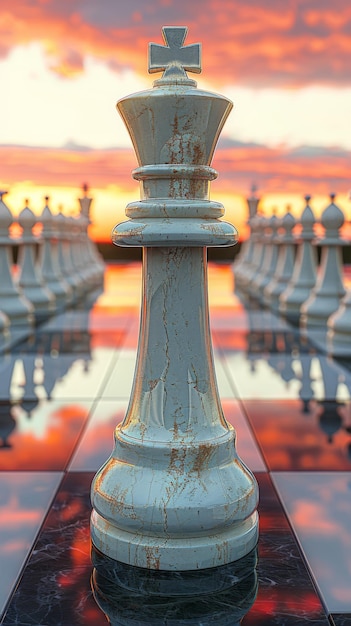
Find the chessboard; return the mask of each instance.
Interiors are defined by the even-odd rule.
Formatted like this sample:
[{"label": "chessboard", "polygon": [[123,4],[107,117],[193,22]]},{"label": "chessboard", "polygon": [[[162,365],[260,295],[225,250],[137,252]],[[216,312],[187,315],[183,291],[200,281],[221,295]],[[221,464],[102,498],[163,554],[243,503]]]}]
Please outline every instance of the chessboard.
[{"label": "chessboard", "polygon": [[257,626],[302,626],[351,626],[351,358],[334,359],[278,315],[249,301],[243,302],[235,292],[231,264],[209,264],[210,321],[218,388],[226,420],[236,428],[238,455],[254,473],[259,485],[260,534],[253,575],[215,595],[208,590],[208,581],[193,594],[176,597],[166,593],[150,597],[147,592],[119,594],[95,592],[89,524],[91,510],[90,491],[93,476],[112,452],[114,426],[123,420],[131,393],[138,340],[141,291],[141,263],[107,265],[103,291],[39,325],[33,335],[0,355],[0,623],[9,626],[98,626],[106,624],[205,624]]}]

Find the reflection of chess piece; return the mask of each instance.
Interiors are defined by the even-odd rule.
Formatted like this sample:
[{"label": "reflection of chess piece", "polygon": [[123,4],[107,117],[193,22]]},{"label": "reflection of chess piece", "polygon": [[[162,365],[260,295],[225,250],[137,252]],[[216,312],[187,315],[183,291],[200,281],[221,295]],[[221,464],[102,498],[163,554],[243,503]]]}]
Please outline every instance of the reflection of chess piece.
[{"label": "reflection of chess piece", "polygon": [[63,334],[62,331],[51,332],[48,330],[40,334],[40,340],[37,347],[36,368],[37,375],[40,380],[39,385],[45,392],[47,400],[52,400],[52,393],[58,380],[61,380],[62,376],[62,362],[67,369],[67,363],[66,359],[58,359],[60,353],[57,347],[60,342],[59,338]]},{"label": "reflection of chess piece", "polygon": [[37,337],[37,346],[36,353],[38,357],[36,364],[37,368],[42,364],[41,379],[41,384],[48,400],[52,398],[53,391],[57,383],[62,380],[77,360],[82,364],[82,372],[88,372],[92,361],[91,342],[91,335],[89,331],[90,315],[94,300],[91,296],[79,309],[79,305],[73,310],[67,310],[62,314],[63,330],[56,328],[55,322],[46,324]]},{"label": "reflection of chess piece", "polygon": [[302,413],[306,414],[310,414],[310,407],[311,401],[314,397],[314,393],[312,385],[311,368],[312,361],[313,355],[306,350],[302,349],[300,353],[299,360],[301,371],[301,386],[299,392],[299,396],[302,401]]},{"label": "reflection of chess piece", "polygon": [[292,381],[296,379],[296,373],[292,366],[293,360],[292,352],[295,339],[289,332],[279,331],[272,331],[272,342],[268,349],[268,356],[267,361],[272,368],[276,371],[284,382],[288,385]]},{"label": "reflection of chess piece", "polygon": [[22,362],[25,378],[25,382],[23,386],[23,395],[20,403],[22,408],[27,414],[29,418],[39,403],[39,399],[36,392],[35,374],[36,370],[36,353],[31,352],[21,355]]},{"label": "reflection of chess piece", "polygon": [[340,382],[340,371],[337,365],[329,358],[322,357],[318,359],[322,375],[324,393],[324,397],[317,402],[322,409],[319,414],[319,421],[321,429],[326,433],[328,442],[332,443],[334,434],[342,427],[342,416],[339,409],[344,405],[337,399],[338,393],[338,389]]},{"label": "reflection of chess piece", "polygon": [[12,355],[6,354],[0,356],[0,448],[10,448],[11,446],[8,440],[10,435],[16,427],[16,423],[12,415],[11,386],[16,358]]},{"label": "reflection of chess piece", "polygon": [[333,401],[337,399],[338,392],[338,388],[340,383],[340,370],[338,366],[331,358],[327,358],[319,356],[319,363],[322,375],[323,383],[324,395],[324,399]]},{"label": "reflection of chess piece", "polygon": [[179,570],[203,569],[238,560],[256,546],[258,532],[257,501],[258,491],[255,479],[237,456],[234,430],[224,419],[216,384],[208,316],[206,247],[231,244],[236,242],[236,232],[233,226],[218,219],[224,212],[223,206],[209,200],[208,183],[218,175],[210,165],[219,133],[233,105],[225,97],[196,89],[196,82],[188,78],[185,70],[200,71],[199,45],[182,47],[187,30],[182,27],[168,27],[163,29],[166,46],[150,45],[150,72],[166,70],[151,90],[119,100],[118,107],[130,133],[140,163],[133,176],[142,182],[142,200],[128,204],[126,212],[130,220],[115,227],[113,238],[117,245],[143,246],[143,295],[141,329],[132,396],[125,419],[115,430],[115,448],[110,458],[97,474],[92,485],[92,540],[97,548],[115,559],[132,565],[154,569]]},{"label": "reflection of chess piece", "polygon": [[219,626],[239,626],[243,617],[247,614],[255,601],[257,590],[257,577],[255,568],[257,560],[256,548],[250,554],[234,563],[220,567],[188,572],[163,572],[137,568],[107,559],[93,550],[92,557],[94,568],[91,582],[95,599],[111,624],[117,626],[124,625],[161,626],[167,623],[196,626],[200,624],[204,626],[216,623]]},{"label": "reflection of chess piece", "polygon": [[12,405],[11,400],[0,399],[0,449],[8,449],[12,448],[12,444],[8,441],[11,434],[16,428],[16,422],[11,413]]},{"label": "reflection of chess piece", "polygon": [[319,416],[318,415],[319,426],[324,433],[326,434],[328,443],[332,444],[334,435],[342,428],[342,417],[339,411],[339,408],[344,405],[334,400],[323,400],[318,403],[320,407]]}]

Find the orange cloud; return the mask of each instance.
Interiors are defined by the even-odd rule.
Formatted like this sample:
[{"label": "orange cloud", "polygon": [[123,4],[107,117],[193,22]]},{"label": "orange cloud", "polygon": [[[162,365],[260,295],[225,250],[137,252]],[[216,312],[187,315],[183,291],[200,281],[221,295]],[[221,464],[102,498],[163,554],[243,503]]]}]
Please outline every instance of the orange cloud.
[{"label": "orange cloud", "polygon": [[25,0],[4,0],[0,21],[0,54],[5,55],[14,45],[40,41],[47,52],[49,68],[63,76],[71,76],[84,69],[84,56],[92,55],[117,68],[130,67],[145,76],[147,45],[149,41],[161,42],[160,24],[188,25],[189,29],[188,43],[199,41],[203,43],[204,57],[203,66],[209,81],[225,84],[235,82],[251,86],[272,85],[298,86],[310,83],[350,85],[349,61],[351,49],[351,9],[347,0],[335,0],[331,6],[329,0],[323,0],[316,5],[314,0],[299,3],[289,0],[282,6],[272,0],[254,0],[244,3],[234,0],[195,0],[190,3],[185,0],[174,2],[159,0],[149,5],[139,0],[117,5],[113,2],[99,3],[88,0],[83,3],[73,0],[67,3],[56,0],[39,1]]},{"label": "orange cloud", "polygon": [[42,186],[48,185],[53,186],[71,186],[76,187],[86,180],[95,187],[103,187],[117,182],[131,188],[131,170],[138,166],[133,151],[128,149],[106,150],[76,150],[19,146],[0,146],[0,159],[4,159],[4,168],[1,173],[2,185],[9,186],[24,180]]},{"label": "orange cloud", "polygon": [[[304,147],[290,149],[282,147],[272,148],[256,144],[247,144],[226,140],[218,146],[212,165],[219,171],[218,180],[213,183],[215,191],[246,193],[254,180],[265,192],[328,194],[332,191],[345,194],[351,186],[350,173],[350,152],[341,149]],[[0,159],[2,163],[1,178],[2,187],[8,188],[20,182],[28,181],[32,184],[53,186],[78,187],[86,180],[93,188],[102,188],[116,184],[121,190],[134,194],[131,200],[135,199],[135,191],[138,187],[130,172],[137,166],[136,158],[132,150],[120,148],[103,150],[39,148],[16,146],[0,146]]]}]

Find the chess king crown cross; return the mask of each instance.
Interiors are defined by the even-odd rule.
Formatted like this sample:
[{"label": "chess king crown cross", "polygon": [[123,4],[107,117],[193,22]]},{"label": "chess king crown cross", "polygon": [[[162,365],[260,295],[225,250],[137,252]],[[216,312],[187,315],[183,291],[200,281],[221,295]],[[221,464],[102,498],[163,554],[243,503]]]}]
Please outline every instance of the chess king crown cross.
[{"label": "chess king crown cross", "polygon": [[201,73],[201,44],[194,44],[183,46],[188,31],[187,27],[176,27],[162,27],[162,33],[165,44],[164,46],[154,43],[149,43],[149,62],[148,69],[149,73],[156,73],[164,70],[163,79],[170,77],[187,78],[186,71],[197,73]]}]

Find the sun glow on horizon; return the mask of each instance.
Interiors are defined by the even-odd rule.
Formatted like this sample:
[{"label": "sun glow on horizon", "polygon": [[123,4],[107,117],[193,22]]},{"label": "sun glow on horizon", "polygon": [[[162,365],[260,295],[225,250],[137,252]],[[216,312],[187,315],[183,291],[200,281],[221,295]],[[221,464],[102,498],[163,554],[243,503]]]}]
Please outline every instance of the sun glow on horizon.
[{"label": "sun glow on horizon", "polygon": [[[49,207],[54,215],[61,211],[64,215],[76,217],[81,209],[77,198],[82,198],[82,189],[78,187],[42,186],[25,181],[14,185],[3,199],[15,218],[25,206],[27,200],[32,211],[39,217],[45,205],[45,198],[49,196]],[[110,185],[103,188],[90,188],[87,195],[92,198],[89,233],[93,240],[103,243],[112,243],[111,235],[114,227],[119,223],[128,219],[125,214],[125,210],[128,203],[139,199],[137,185],[134,193],[129,189],[124,189],[117,185]],[[234,225],[238,232],[239,241],[246,239],[249,233],[248,221],[248,209],[246,197],[242,194],[229,192],[220,188],[211,193],[211,198],[223,204],[225,212],[221,219],[229,222]],[[268,217],[274,213],[281,218],[289,209],[298,221],[305,205],[304,198],[299,194],[269,193],[258,193],[259,201],[259,212]],[[327,195],[317,195],[311,198],[310,204],[314,212],[316,219],[320,218],[322,211],[331,203]],[[344,212],[346,222],[350,222],[351,216],[351,203],[347,194],[342,194],[334,200]],[[350,235],[350,226],[346,230]]]}]

